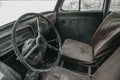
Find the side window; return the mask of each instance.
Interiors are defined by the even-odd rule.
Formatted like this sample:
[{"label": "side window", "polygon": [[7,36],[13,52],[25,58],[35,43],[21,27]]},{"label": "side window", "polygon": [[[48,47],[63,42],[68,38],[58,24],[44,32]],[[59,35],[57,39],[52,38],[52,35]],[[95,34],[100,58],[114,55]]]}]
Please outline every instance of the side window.
[{"label": "side window", "polygon": [[101,12],[102,9],[104,0],[64,0],[62,7],[62,10],[69,10],[73,11],[71,10],[85,11],[95,11],[98,10],[96,11],[100,10]]},{"label": "side window", "polygon": [[120,11],[120,0],[111,0],[110,11]]},{"label": "side window", "polygon": [[65,0],[62,6],[62,10],[79,10],[79,0]]},{"label": "side window", "polygon": [[91,11],[98,10],[102,10],[103,4],[103,0],[81,0],[81,11]]}]

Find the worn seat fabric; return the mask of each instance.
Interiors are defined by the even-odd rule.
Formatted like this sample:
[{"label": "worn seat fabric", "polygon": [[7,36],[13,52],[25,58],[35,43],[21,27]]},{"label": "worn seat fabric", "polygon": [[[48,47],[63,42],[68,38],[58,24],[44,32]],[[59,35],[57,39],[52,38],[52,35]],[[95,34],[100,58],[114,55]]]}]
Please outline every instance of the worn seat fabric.
[{"label": "worn seat fabric", "polygon": [[42,80],[120,80],[120,48],[116,50],[105,62],[106,63],[102,63],[104,64],[93,74],[91,78],[86,75],[76,73],[66,69],[60,67],[56,67],[52,70],[45,75],[47,76],[44,76]]},{"label": "worn seat fabric", "polygon": [[111,57],[110,55],[110,58],[104,62],[104,64],[94,73],[93,78],[92,80],[120,80],[120,48],[116,50],[112,55]]},{"label": "worn seat fabric", "polygon": [[42,80],[89,80],[89,77],[86,75],[79,74],[71,71],[67,69],[60,67],[55,67],[55,68],[46,74]]},{"label": "worn seat fabric", "polygon": [[11,68],[2,62],[0,60],[0,80],[22,80],[21,76],[15,71]]},{"label": "worn seat fabric", "polygon": [[91,47],[90,45],[74,40],[68,39],[67,38],[63,44],[62,48],[63,52],[63,56],[70,58],[68,59],[73,59],[79,61],[87,63],[92,63],[96,61],[100,58],[106,54],[109,54],[115,51],[120,45],[120,13],[115,12],[113,13],[112,13],[106,17],[96,31],[92,39],[92,40],[91,44],[92,43]]},{"label": "worn seat fabric", "polygon": [[62,55],[69,57],[67,58],[71,58],[75,60],[79,61],[79,60],[87,63],[91,63],[93,60],[92,59],[93,55],[92,48],[90,45],[80,42],[70,39],[67,39],[64,43],[63,47],[62,48],[64,54]]}]

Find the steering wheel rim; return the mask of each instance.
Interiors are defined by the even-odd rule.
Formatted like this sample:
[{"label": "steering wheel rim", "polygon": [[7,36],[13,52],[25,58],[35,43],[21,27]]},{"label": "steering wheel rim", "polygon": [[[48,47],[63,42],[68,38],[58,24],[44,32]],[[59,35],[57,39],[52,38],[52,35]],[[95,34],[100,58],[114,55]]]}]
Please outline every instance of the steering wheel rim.
[{"label": "steering wheel rim", "polygon": [[[12,32],[11,35],[13,47],[15,54],[16,55],[18,60],[28,69],[32,71],[40,73],[43,72],[47,72],[50,71],[54,66],[59,65],[58,64],[60,60],[62,51],[61,44],[61,39],[59,34],[56,28],[55,27],[48,19],[41,15],[36,13],[27,13],[23,15],[17,19],[13,26]],[[18,48],[17,47],[16,35],[16,31],[17,27],[20,22],[24,17],[29,16],[27,15],[32,15],[36,17],[37,17],[38,20],[36,21],[38,21],[37,24],[37,28],[40,29],[38,28],[40,25],[38,27],[38,23],[39,21],[40,23],[39,17],[40,17],[47,21],[48,23],[49,24],[50,24],[55,33],[57,37],[56,38],[58,39],[59,49],[57,58],[55,62],[54,61],[54,65],[53,64],[50,68],[46,69],[39,69],[35,68],[28,64],[28,63],[21,54]],[[39,34],[39,29],[38,32]]]}]

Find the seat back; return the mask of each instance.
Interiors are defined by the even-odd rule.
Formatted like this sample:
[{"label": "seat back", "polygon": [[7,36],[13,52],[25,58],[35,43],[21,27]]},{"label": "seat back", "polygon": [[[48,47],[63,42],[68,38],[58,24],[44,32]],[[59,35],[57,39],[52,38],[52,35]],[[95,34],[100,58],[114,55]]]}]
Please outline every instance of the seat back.
[{"label": "seat back", "polygon": [[93,75],[92,78],[92,80],[120,80],[120,46],[119,49],[116,50],[103,64]]},{"label": "seat back", "polygon": [[92,39],[94,55],[95,56],[94,59],[97,59],[104,55],[108,53],[112,53],[117,49],[120,44],[120,13],[114,12],[110,14],[103,20],[103,21],[102,23],[97,30],[94,35]]}]

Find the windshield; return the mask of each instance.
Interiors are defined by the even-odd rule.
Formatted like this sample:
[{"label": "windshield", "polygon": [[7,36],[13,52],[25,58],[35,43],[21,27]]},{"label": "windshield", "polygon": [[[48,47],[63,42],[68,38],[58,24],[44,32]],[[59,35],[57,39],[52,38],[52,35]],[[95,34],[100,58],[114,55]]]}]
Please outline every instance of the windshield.
[{"label": "windshield", "polygon": [[19,1],[16,0],[12,1],[0,1],[0,26],[1,26],[10,22],[14,21],[15,20],[22,15],[26,13],[33,12],[39,13],[45,11],[49,11],[54,10],[54,8],[56,4],[57,0],[44,0],[30,1]]}]

